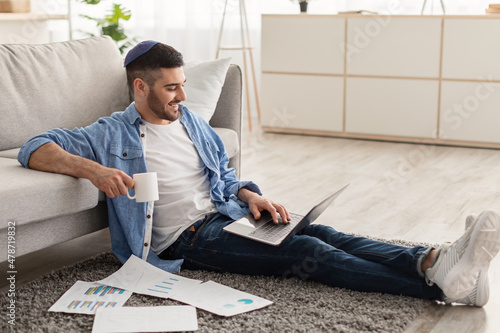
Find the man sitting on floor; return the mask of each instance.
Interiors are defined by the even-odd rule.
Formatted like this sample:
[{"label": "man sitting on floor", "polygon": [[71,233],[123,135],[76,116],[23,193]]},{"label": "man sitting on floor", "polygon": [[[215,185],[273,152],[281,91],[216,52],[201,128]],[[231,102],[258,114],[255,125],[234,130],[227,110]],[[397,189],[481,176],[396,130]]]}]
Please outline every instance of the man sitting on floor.
[{"label": "man sitting on floor", "polygon": [[[30,140],[21,149],[18,158],[22,166],[88,179],[107,195],[110,229],[113,251],[122,263],[133,254],[165,270],[175,270],[182,258],[184,268],[257,275],[294,276],[315,280],[328,285],[361,291],[389,293],[478,306],[485,305],[489,298],[488,264],[500,249],[500,217],[495,211],[485,211],[478,216],[469,218],[469,228],[454,244],[437,249],[419,246],[408,248],[341,233],[330,227],[316,224],[310,225],[277,248],[222,231],[225,226],[251,212],[257,220],[264,210],[269,211],[277,224],[279,216],[286,222],[291,218],[285,207],[264,197],[255,183],[238,180],[233,169],[228,168],[228,157],[221,140],[208,124],[180,103],[186,100],[182,55],[170,46],[152,41],[143,41],[127,54],[125,61],[129,86],[135,101],[124,111],[100,119],[88,127],[71,130],[53,129]],[[156,203],[136,203],[123,195],[135,185],[131,175],[148,171],[158,173],[160,198]],[[314,269],[303,272],[299,268],[310,262],[315,263]]]}]

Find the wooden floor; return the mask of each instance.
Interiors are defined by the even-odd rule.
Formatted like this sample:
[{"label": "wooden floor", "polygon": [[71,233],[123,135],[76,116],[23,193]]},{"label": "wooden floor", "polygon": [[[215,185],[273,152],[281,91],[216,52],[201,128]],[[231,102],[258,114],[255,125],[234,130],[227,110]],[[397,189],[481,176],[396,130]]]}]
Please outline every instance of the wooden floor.
[{"label": "wooden floor", "polygon": [[[490,208],[500,211],[500,150],[493,150],[444,147],[289,135],[268,134],[256,134],[246,138],[243,160],[243,177],[258,183],[266,196],[287,206],[289,210],[303,213],[324,196],[347,183],[352,184],[319,219],[318,223],[329,225],[341,231],[375,236],[385,238],[434,243],[452,242],[464,232],[466,216]],[[495,258],[490,267],[491,298],[488,304],[483,308],[435,305],[424,313],[408,328],[406,332],[489,332],[498,332],[500,324],[500,258]]]},{"label": "wooden floor", "polygon": [[[484,209],[492,208],[500,211],[500,150],[441,147],[433,146],[263,133],[255,130],[245,134],[243,140],[243,156],[242,179],[256,181],[266,196],[287,206],[289,210],[303,214],[315,203],[329,193],[348,183],[349,187],[336,202],[319,218],[318,223],[330,225],[341,231],[387,238],[434,243],[450,242],[460,236],[464,230],[465,218],[468,214],[477,214]],[[408,328],[407,332],[497,332],[500,325],[500,258],[495,258],[490,267],[491,295],[490,302],[483,308],[473,308],[461,306],[434,306],[423,314]],[[99,232],[93,235],[24,257],[18,258],[17,264],[19,271],[18,282],[26,282],[49,271],[109,249],[109,238],[106,232]],[[81,251],[93,247],[93,252]],[[2,280],[0,289],[6,289]],[[6,271],[4,262],[0,269]]]}]

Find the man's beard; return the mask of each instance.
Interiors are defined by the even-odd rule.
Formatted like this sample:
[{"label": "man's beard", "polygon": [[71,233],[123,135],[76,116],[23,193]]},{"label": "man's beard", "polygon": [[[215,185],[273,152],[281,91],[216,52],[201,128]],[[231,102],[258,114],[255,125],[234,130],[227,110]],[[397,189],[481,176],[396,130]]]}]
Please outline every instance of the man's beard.
[{"label": "man's beard", "polygon": [[[153,90],[150,90],[149,94],[147,98],[148,107],[150,108],[155,115],[161,119],[170,121],[172,122],[178,119],[180,114],[180,106],[179,104],[179,109],[177,113],[173,114],[171,114],[166,110],[168,106],[168,105],[162,103]],[[173,103],[178,103],[181,101],[175,101],[174,99]]]}]

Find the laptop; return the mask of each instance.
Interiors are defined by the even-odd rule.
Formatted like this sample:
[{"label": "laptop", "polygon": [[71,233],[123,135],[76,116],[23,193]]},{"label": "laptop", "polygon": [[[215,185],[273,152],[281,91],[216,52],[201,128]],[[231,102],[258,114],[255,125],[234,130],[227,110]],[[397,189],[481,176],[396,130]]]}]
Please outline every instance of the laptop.
[{"label": "laptop", "polygon": [[225,231],[247,238],[274,246],[278,246],[286,240],[299,232],[318,218],[324,211],[327,207],[331,205],[334,201],[349,185],[349,183],[339,190],[331,194],[317,204],[304,216],[292,213],[290,213],[291,219],[290,223],[285,224],[279,219],[280,223],[276,224],[272,221],[272,216],[268,211],[262,211],[260,220],[256,220],[251,213],[240,219],[235,221],[224,228]]}]

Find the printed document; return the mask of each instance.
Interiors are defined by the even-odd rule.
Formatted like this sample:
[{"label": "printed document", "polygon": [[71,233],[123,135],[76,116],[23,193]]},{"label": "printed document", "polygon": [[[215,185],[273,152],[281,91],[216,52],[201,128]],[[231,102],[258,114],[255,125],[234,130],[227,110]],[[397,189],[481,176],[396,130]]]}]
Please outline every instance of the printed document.
[{"label": "printed document", "polygon": [[134,292],[139,294],[143,294],[163,298],[169,298],[177,293],[177,292],[186,288],[191,288],[202,282],[200,281],[182,277],[165,271],[152,265],[136,256],[132,255],[120,269],[106,278],[97,282],[98,283],[105,284]]},{"label": "printed document", "polygon": [[212,281],[208,281],[190,288],[180,291],[170,299],[179,301],[196,307],[218,315],[228,317],[262,308],[273,304],[273,302],[217,283]]},{"label": "printed document", "polygon": [[154,307],[138,307],[102,308],[97,311],[94,321],[92,333],[125,332],[169,332],[194,331],[198,329],[198,325],[196,309],[190,306],[156,306]]},{"label": "printed document", "polygon": [[78,281],[67,291],[61,297],[49,310],[52,312],[61,312],[87,314],[94,315],[99,308],[114,308],[121,307],[130,297],[133,292],[130,291],[93,282]]}]

